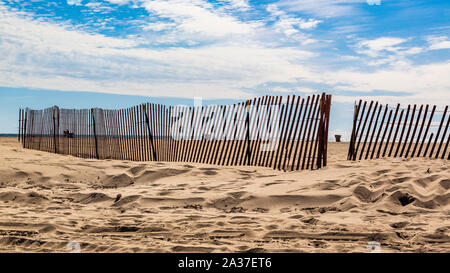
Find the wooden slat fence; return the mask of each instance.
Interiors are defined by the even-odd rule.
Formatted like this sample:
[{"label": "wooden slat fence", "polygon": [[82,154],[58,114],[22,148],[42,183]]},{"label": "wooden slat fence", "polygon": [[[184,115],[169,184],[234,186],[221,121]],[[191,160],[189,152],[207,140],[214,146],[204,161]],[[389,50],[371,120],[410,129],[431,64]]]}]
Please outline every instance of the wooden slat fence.
[{"label": "wooden slat fence", "polygon": [[426,157],[438,159],[450,159],[450,152],[448,152],[448,147],[450,139],[450,132],[449,128],[450,120],[450,115],[448,115],[448,106],[442,111],[437,111],[437,105],[409,105],[405,108],[401,108],[400,103],[393,107],[372,101],[369,102],[360,100],[355,106],[352,132],[348,155],[348,160],[357,160],[387,157]]},{"label": "wooden slat fence", "polygon": [[19,139],[25,148],[86,158],[130,160],[135,161],[163,161],[194,162],[230,166],[234,165],[263,166],[286,171],[320,168],[327,165],[327,149],[331,96],[324,93],[303,98],[295,95],[286,97],[276,96],[266,96],[231,105],[214,105],[190,107],[184,106],[169,106],[147,103],[125,109],[116,110],[90,109],[61,109],[56,106],[41,110],[19,109]]}]

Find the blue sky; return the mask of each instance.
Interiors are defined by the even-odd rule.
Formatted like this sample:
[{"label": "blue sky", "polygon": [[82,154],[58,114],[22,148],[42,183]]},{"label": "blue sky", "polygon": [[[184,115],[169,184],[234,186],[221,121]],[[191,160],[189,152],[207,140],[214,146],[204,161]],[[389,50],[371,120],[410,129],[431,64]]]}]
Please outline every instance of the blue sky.
[{"label": "blue sky", "polygon": [[377,100],[383,103],[429,103],[441,105],[450,103],[450,2],[446,0],[435,1],[353,0],[284,0],[276,1],[228,0],[132,0],[0,1],[0,133],[14,133],[17,129],[17,111],[19,107],[43,108],[53,105],[70,108],[80,108],[98,106],[106,108],[120,108],[146,101],[151,101],[169,104],[191,104],[193,97],[202,97],[206,103],[228,103],[261,95],[303,95],[325,91],[333,95],[331,134],[339,133],[347,135],[351,125],[353,102],[360,98]]}]

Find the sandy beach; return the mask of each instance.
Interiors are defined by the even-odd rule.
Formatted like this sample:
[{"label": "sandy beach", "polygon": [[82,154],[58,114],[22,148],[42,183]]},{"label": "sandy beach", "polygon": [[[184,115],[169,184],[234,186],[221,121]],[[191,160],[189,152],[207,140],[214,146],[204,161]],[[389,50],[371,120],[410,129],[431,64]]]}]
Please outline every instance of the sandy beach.
[{"label": "sandy beach", "polygon": [[68,242],[79,243],[81,252],[368,252],[368,242],[379,242],[381,252],[450,252],[450,174],[448,161],[418,158],[408,159],[393,158],[352,162],[346,160],[348,143],[329,143],[329,166],[316,171],[285,172],[256,167],[228,167],[187,163],[145,162],[87,159],[23,149],[15,138],[0,138],[0,252],[68,252]]}]

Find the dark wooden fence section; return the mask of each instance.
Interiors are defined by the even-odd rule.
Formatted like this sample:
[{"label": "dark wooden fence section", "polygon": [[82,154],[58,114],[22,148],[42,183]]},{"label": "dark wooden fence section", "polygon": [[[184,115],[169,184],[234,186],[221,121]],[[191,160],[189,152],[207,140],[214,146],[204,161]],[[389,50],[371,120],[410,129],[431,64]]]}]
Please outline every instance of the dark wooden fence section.
[{"label": "dark wooden fence section", "polygon": [[286,98],[278,96],[266,96],[231,105],[215,105],[191,107],[183,106],[170,106],[148,103],[121,110],[85,109],[60,109],[56,106],[42,110],[23,109],[19,110],[19,139],[25,148],[86,158],[130,160],[135,161],[164,161],[193,162],[223,165],[240,165],[263,166],[281,170],[318,169],[327,164],[328,125],[330,113],[331,95],[323,94],[303,98],[293,95]]},{"label": "dark wooden fence section", "polygon": [[401,108],[399,103],[395,107],[391,107],[375,102],[360,101],[355,106],[352,134],[350,144],[348,156],[348,160],[354,160],[369,159],[384,157],[424,157],[446,159],[450,159],[450,152],[447,154],[450,137],[449,127],[450,121],[450,114],[447,118],[448,106],[445,107],[444,111],[436,111],[437,106],[423,105],[408,105],[407,108]]}]

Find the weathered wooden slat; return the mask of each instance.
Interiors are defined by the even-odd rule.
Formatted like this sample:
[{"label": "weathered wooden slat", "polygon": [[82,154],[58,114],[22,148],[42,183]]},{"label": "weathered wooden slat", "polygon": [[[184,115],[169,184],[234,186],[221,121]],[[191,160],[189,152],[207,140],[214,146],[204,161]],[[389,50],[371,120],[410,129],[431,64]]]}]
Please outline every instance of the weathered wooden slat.
[{"label": "weathered wooden slat", "polygon": [[103,150],[104,154],[104,158],[109,159],[111,159],[112,158],[111,153],[111,138],[110,129],[109,131],[110,125],[108,119],[108,110],[103,110],[102,112],[103,120],[105,125],[104,128],[105,130],[102,132],[104,141],[104,146]]},{"label": "weathered wooden slat", "polygon": [[[366,145],[369,138],[370,133],[373,122],[374,117],[377,111],[378,106],[378,102],[377,101],[374,107],[373,112],[370,119],[369,124],[364,141],[363,146],[361,150],[359,160],[361,160],[363,156]],[[381,108],[378,112],[378,117],[381,110]],[[369,143],[369,149],[367,150],[370,150],[370,145]],[[373,137],[373,132],[372,134],[372,139]],[[372,140],[370,140],[370,142],[371,144]],[[375,126],[374,126],[375,128],[377,127]],[[375,130],[372,131],[375,132]]]},{"label": "weathered wooden slat", "polygon": [[152,134],[154,143],[155,159],[156,157],[155,161],[159,161],[160,160],[159,151],[160,150],[159,143],[157,119],[157,105],[152,103],[150,106],[151,110],[151,117],[150,115]]},{"label": "weathered wooden slat", "polygon": [[119,145],[119,149],[120,153],[119,154],[119,158],[120,160],[124,160],[125,158],[125,146],[124,131],[124,127],[122,124],[122,109],[116,111],[116,123],[118,127],[118,133]]},{"label": "weathered wooden slat", "polygon": [[347,159],[352,161],[354,152],[356,139],[356,129],[359,118],[360,108],[361,108],[362,100],[359,100],[359,104],[355,104],[354,109],[353,123],[351,136],[349,146],[349,151]]},{"label": "weathered wooden slat", "polygon": [[[405,158],[407,158],[409,154],[411,148],[414,141],[415,136],[418,126],[423,108],[423,105],[421,105],[419,111],[417,118],[410,141],[408,147],[406,151]],[[417,141],[416,142],[417,144]]]},{"label": "weathered wooden slat", "polygon": [[247,143],[246,160],[244,160],[244,164],[248,165],[252,165],[252,160],[254,156],[257,152],[255,145],[257,142],[259,137],[258,134],[259,120],[260,114],[259,116],[260,106],[264,105],[265,97],[260,97],[257,101],[256,107],[257,108],[253,107],[252,112],[247,115],[248,119],[248,123],[251,128],[249,127],[247,132],[248,136],[247,137]]},{"label": "weathered wooden slat", "polygon": [[[417,105],[414,105],[413,109],[411,113],[411,118],[408,126],[408,130],[406,136],[404,140],[404,143],[399,156],[402,157],[407,144],[408,144],[408,140],[412,127],[412,123],[413,125],[416,109]],[[407,117],[405,120],[405,124],[404,128],[406,128],[408,117],[407,115]],[[400,148],[400,144],[399,142],[399,146]],[[403,139],[403,137],[400,138]],[[409,105],[408,108],[410,107]]]},{"label": "weathered wooden slat", "polygon": [[250,165],[255,166],[259,165],[258,164],[257,159],[258,159],[261,153],[261,142],[263,138],[265,125],[265,119],[267,112],[267,108],[270,97],[265,95],[262,99],[261,103],[256,112],[255,119],[255,130],[254,139],[252,143],[251,149],[252,153],[250,160]]},{"label": "weathered wooden slat", "polygon": [[236,137],[236,147],[234,148],[232,161],[230,165],[241,165],[242,161],[241,162],[242,159],[245,155],[245,148],[246,144],[245,137],[247,133],[246,118],[248,106],[246,105],[251,105],[251,101],[246,101],[246,102],[242,104],[242,114],[239,120],[238,124],[239,130],[238,128],[238,133]]},{"label": "weathered wooden slat", "polygon": [[[292,153],[292,149],[295,141],[295,133],[297,130],[300,119],[300,115],[297,113],[301,113],[304,101],[300,96],[297,96],[297,101],[295,107],[295,109],[292,115],[292,123],[290,127],[290,130],[287,137],[287,143],[285,147],[286,151],[285,157],[284,158],[282,167],[278,167],[286,172],[286,165],[288,161],[289,163]],[[302,101],[301,104],[300,111],[298,111],[300,101]],[[294,131],[294,135],[292,134]],[[295,127],[295,131],[294,130]]]},{"label": "weathered wooden slat", "polygon": [[[382,111],[382,106],[380,103],[378,110],[376,112],[377,106],[374,108],[375,112],[373,113],[377,112],[377,113],[376,118],[374,123],[372,123],[373,119],[373,116],[370,124],[373,125],[372,133],[370,136],[370,137],[367,150],[365,157],[365,159],[368,159],[370,151],[371,151],[372,145],[373,139],[374,141],[375,134],[377,131],[378,121]],[[369,136],[371,127],[369,130],[368,128],[368,134]],[[363,146],[363,152],[362,150],[361,155],[363,154],[364,148]],[[362,160],[362,157],[361,158]]]},{"label": "weathered wooden slat", "polygon": [[[393,111],[391,110],[389,110],[389,114],[388,119],[386,123],[385,129],[381,138],[379,147],[377,153],[376,158],[379,158],[381,154],[381,148],[382,150],[384,140],[386,136],[387,132],[390,127],[389,125],[392,117]],[[389,140],[387,140],[387,142],[385,146],[385,151],[389,142]],[[388,110],[389,106],[387,104],[386,106],[386,110]],[[380,129],[382,129],[383,124],[382,122]]]},{"label": "weathered wooden slat", "polygon": [[274,96],[272,98],[271,96],[271,101],[268,106],[268,110],[266,127],[264,127],[264,138],[263,138],[265,142],[264,149],[261,153],[260,159],[258,163],[258,166],[266,166],[266,160],[268,159],[267,152],[268,141],[270,137],[271,127],[271,123],[270,123],[273,118],[275,107],[276,104],[277,106],[278,97]]},{"label": "weathered wooden slat", "polygon": [[199,146],[201,141],[203,137],[204,122],[207,115],[208,115],[207,111],[209,110],[207,106],[202,106],[198,115],[197,125],[194,128],[196,132],[194,136],[194,141],[192,153],[191,157],[189,161],[191,162],[195,162]]},{"label": "weathered wooden slat", "polygon": [[282,104],[282,99],[281,97],[279,103],[281,106],[280,115],[278,120],[276,121],[277,125],[274,132],[273,130],[271,134],[275,134],[275,136],[276,140],[271,142],[272,146],[271,149],[269,165],[267,167],[273,168],[273,162],[276,155],[275,149],[279,148],[281,135],[282,133],[280,132],[284,129],[283,127],[286,115],[287,107],[287,102],[286,104]]},{"label": "weathered wooden slat", "polygon": [[330,119],[331,109],[332,99],[332,95],[327,95],[327,101],[325,115],[326,115],[325,122],[324,135],[323,156],[322,154],[323,162],[322,166],[326,167],[328,163],[328,139],[329,129]]},{"label": "weathered wooden slat", "polygon": [[216,105],[213,109],[212,116],[213,116],[209,123],[208,128],[206,132],[205,138],[206,140],[204,147],[204,151],[202,153],[203,155],[200,161],[200,163],[208,163],[210,160],[211,149],[213,151],[216,140],[216,134],[217,126],[220,125],[220,119],[222,112],[222,106],[218,106]]},{"label": "weathered wooden slat", "polygon": [[402,126],[402,119],[404,112],[404,110],[402,110],[400,114],[399,120],[395,130],[394,136],[392,142],[389,153],[389,157],[391,157],[392,153],[393,152],[397,137],[399,131],[401,126]]},{"label": "weathered wooden slat", "polygon": [[99,159],[98,142],[96,130],[95,111],[94,109],[91,109],[91,114],[93,127],[93,131],[95,144],[95,148],[96,158]]},{"label": "weathered wooden slat", "polygon": [[212,130],[211,135],[212,139],[211,140],[211,145],[210,149],[207,149],[208,153],[207,154],[205,163],[212,164],[214,160],[214,158],[217,154],[221,141],[221,140],[223,133],[223,125],[225,121],[226,115],[226,106],[221,106],[219,107],[218,112],[216,116],[216,122],[214,125],[214,130]]},{"label": "weathered wooden slat", "polygon": [[[450,141],[450,133],[449,133],[444,149],[442,154],[441,159],[445,159],[446,152],[447,152]],[[447,159],[450,159],[450,152],[449,154]],[[450,120],[450,115],[449,118]]]},{"label": "weathered wooden slat", "polygon": [[[373,105],[373,101],[371,101],[369,107],[365,116],[365,119],[364,116],[364,109],[363,109],[361,117],[361,119],[364,119],[363,125],[362,126],[361,133],[359,136],[353,156],[353,160],[356,160],[359,149],[361,142],[362,138],[364,135],[365,128],[367,124],[368,119],[371,113]],[[358,132],[357,135],[358,137]],[[361,126],[361,123],[360,124]]]},{"label": "weathered wooden slat", "polygon": [[177,161],[182,161],[182,158],[185,152],[184,149],[189,132],[188,131],[188,127],[190,123],[190,108],[188,107],[183,106],[179,108],[182,114],[182,126],[179,130],[179,136],[178,140],[179,144],[178,150]]},{"label": "weathered wooden slat", "polygon": [[[246,102],[242,104],[242,114],[237,124],[238,126],[238,130],[236,138],[236,145],[233,151],[233,155],[231,163],[231,165],[240,165],[240,159],[242,159],[245,155],[246,137],[247,131],[246,118],[248,110],[246,109],[248,109],[247,105],[251,105],[251,101],[246,101]],[[241,154],[241,151],[245,151],[243,152]]]},{"label": "weathered wooden slat", "polygon": [[221,152],[215,160],[214,163],[215,164],[224,165],[226,161],[225,159],[227,155],[228,149],[231,139],[231,135],[234,130],[234,125],[236,121],[237,117],[237,110],[238,106],[237,104],[233,104],[229,109],[227,117],[225,121],[224,126],[226,126],[226,130],[224,134],[224,140],[222,146]]},{"label": "weathered wooden slat", "polygon": [[[311,168],[309,169],[314,170],[314,164],[316,160],[316,156],[318,156],[317,161],[317,166],[315,167],[321,166],[322,162],[322,155],[324,152],[324,141],[325,141],[323,133],[325,130],[324,121],[324,117],[326,114],[327,101],[328,99],[325,93],[323,93],[319,103],[319,111],[318,111],[314,127],[313,135],[316,139],[314,143],[314,147],[311,145],[312,150],[312,154],[310,153],[311,157],[308,157],[308,161],[306,169]],[[317,129],[317,135],[315,134]],[[309,164],[311,159],[311,165]]]},{"label": "weathered wooden slat", "polygon": [[194,111],[194,122],[192,128],[191,127],[192,133],[192,137],[190,141],[190,147],[188,155],[188,162],[193,162],[194,158],[194,156],[198,142],[198,138],[200,137],[200,131],[201,131],[200,127],[202,123],[203,116],[205,108],[204,106],[193,107]]},{"label": "weathered wooden slat", "polygon": [[206,113],[202,120],[202,127],[200,131],[199,142],[199,146],[197,152],[196,150],[196,155],[194,159],[194,162],[200,162],[203,160],[204,156],[204,148],[207,140],[205,134],[208,132],[210,124],[211,116],[212,115],[214,110],[214,106],[206,106],[205,113]]},{"label": "weathered wooden slat", "polygon": [[155,136],[157,144],[158,161],[164,161],[163,155],[164,149],[162,139],[162,128],[161,124],[162,114],[162,109],[161,111],[162,106],[158,104],[155,104],[155,131],[156,129]]},{"label": "weathered wooden slat", "polygon": [[435,133],[431,133],[431,135],[430,136],[423,155],[425,157],[427,156],[430,145],[431,145],[434,134]]},{"label": "weathered wooden slat", "polygon": [[237,139],[239,135],[240,131],[242,118],[245,113],[245,105],[244,103],[240,103],[238,104],[237,105],[237,109],[238,113],[236,117],[235,121],[233,125],[234,130],[233,128],[234,133],[230,141],[230,145],[227,149],[225,155],[228,155],[227,160],[226,166],[233,165],[234,159],[236,155],[236,150],[235,145],[238,140]]},{"label": "weathered wooden slat", "polygon": [[[314,107],[313,113],[309,128],[308,129],[308,134],[307,138],[305,151],[302,164],[302,170],[307,169],[309,168],[309,164],[311,156],[311,153],[313,145],[313,141],[315,137],[314,134],[316,128],[315,124],[316,124],[318,119],[317,115],[319,112],[318,110],[319,106],[320,96],[318,95],[315,102]],[[313,135],[310,135],[312,131]],[[309,147],[309,152],[308,149],[308,145]]]},{"label": "weathered wooden slat", "polygon": [[[312,121],[313,111],[316,95],[313,95],[310,101],[309,100],[306,106],[307,106],[308,112],[307,116],[304,117],[304,122],[302,122],[305,126],[304,128],[301,142],[300,147],[299,155],[296,166],[296,170],[300,170],[300,163],[302,162],[304,145],[307,141],[307,134],[308,130],[310,127],[310,121]],[[305,147],[305,151],[307,150]],[[301,140],[297,141],[300,142],[300,141]],[[306,118],[306,123],[305,121]]]},{"label": "weathered wooden slat", "polygon": [[130,115],[131,109],[129,108],[128,107],[125,111],[125,120],[126,132],[127,150],[127,160],[128,160],[132,161],[134,157],[133,156],[133,148],[132,135],[132,131],[130,119]]},{"label": "weathered wooden slat", "polygon": [[[449,115],[446,126],[445,127],[442,137],[442,138],[439,145],[438,150],[437,150],[435,158],[437,159],[439,157],[441,149],[444,143],[445,139],[450,123],[450,115]],[[445,155],[445,150],[444,153]]]},{"label": "weathered wooden slat", "polygon": [[161,138],[163,151],[162,152],[162,161],[168,161],[167,157],[168,155],[168,150],[167,139],[166,130],[167,126],[166,122],[167,110],[165,105],[161,105]]},{"label": "weathered wooden slat", "polygon": [[137,116],[138,118],[137,112],[137,108],[138,107],[134,106],[132,108],[132,116],[133,138],[134,148],[135,154],[134,161],[141,161],[140,147],[139,138],[139,130],[138,121]]},{"label": "weathered wooden slat", "polygon": [[168,107],[164,106],[165,110],[164,113],[165,117],[164,122],[165,126],[164,135],[165,133],[166,149],[166,161],[170,161],[172,151],[171,150],[171,137],[169,131],[170,127],[169,123],[170,113],[170,107]]},{"label": "weathered wooden slat", "polygon": [[183,150],[182,157],[181,161],[186,162],[187,160],[190,147],[192,145],[192,141],[194,132],[193,128],[195,120],[195,107],[189,107],[188,110],[188,117],[187,115],[188,121],[188,126],[185,128],[188,129],[185,134],[186,135],[183,146]]},{"label": "weathered wooden slat", "polygon": [[175,147],[174,136],[172,133],[173,120],[172,116],[174,113],[174,108],[173,106],[169,106],[168,108],[167,119],[167,133],[169,145],[169,161],[173,162],[174,161],[175,151]]},{"label": "weathered wooden slat", "polygon": [[145,154],[143,133],[142,126],[144,122],[143,123],[142,114],[142,105],[138,105],[137,107],[136,105],[137,111],[138,130],[139,145],[140,157],[140,161],[145,161]]},{"label": "weathered wooden slat", "polygon": [[132,116],[132,109],[131,107],[126,109],[126,114],[127,134],[127,141],[129,144],[129,151],[128,149],[129,159],[130,161],[134,161],[135,157],[134,148],[133,129]]},{"label": "weathered wooden slat", "polygon": [[400,107],[400,104],[397,104],[396,111],[395,109],[394,117],[392,122],[392,126],[389,126],[389,121],[386,128],[390,128],[387,140],[386,141],[385,148],[384,148],[382,157],[385,157],[386,155],[387,150],[390,143],[391,136],[394,128],[395,127],[394,125],[396,121],[398,112]]},{"label": "weathered wooden slat", "polygon": [[126,160],[127,158],[127,145],[126,132],[126,128],[124,124],[124,114],[125,110],[124,109],[120,109],[118,114],[119,120],[119,124],[121,139],[121,143],[122,151],[121,160]]},{"label": "weathered wooden slat", "polygon": [[274,164],[273,169],[277,169],[280,170],[281,168],[281,163],[283,160],[283,154],[285,154],[284,149],[285,151],[285,143],[287,140],[286,138],[288,134],[289,126],[291,121],[291,117],[293,109],[295,97],[293,94],[291,104],[289,100],[289,96],[287,97],[286,104],[285,114],[283,124],[281,130],[280,140],[278,146],[276,159]]},{"label": "weathered wooden slat", "polygon": [[395,152],[394,157],[397,157],[399,151],[402,143],[404,133],[407,126],[409,114],[411,109],[410,110],[411,106],[412,105],[408,105],[408,106],[405,119],[403,124],[398,144]]},{"label": "weathered wooden slat", "polygon": [[[388,111],[388,105],[385,105],[385,110],[380,124],[379,125],[377,134],[375,140],[371,155],[370,154],[370,159],[373,159],[377,146],[379,138],[381,134],[386,116]],[[369,147],[367,155],[366,154],[366,159],[368,159],[368,155],[370,150],[370,147]],[[380,111],[381,113],[383,107],[381,104],[380,107]],[[377,118],[376,125],[378,122],[378,116]],[[382,145],[382,142],[380,142],[380,145]],[[376,128],[375,126],[374,130]]]},{"label": "weathered wooden slat", "polygon": [[[302,120],[300,129],[298,132],[298,138],[296,144],[296,148],[294,149],[294,153],[292,162],[291,171],[293,171],[295,167],[298,171],[301,158],[303,146],[304,138],[306,134],[307,123],[306,125],[304,120],[308,121],[308,118],[306,118],[310,115],[311,109],[311,105],[314,100],[314,94],[313,97],[309,96],[308,95],[306,103],[304,106],[304,111],[302,115]],[[296,160],[299,146],[300,144],[300,149],[299,156],[296,164]]]},{"label": "weathered wooden slat", "polygon": [[[430,158],[433,157],[434,151],[439,139],[440,134],[442,129],[443,124],[445,120],[446,115],[448,110],[448,106],[446,106],[439,125],[437,134],[436,135],[435,140],[429,155]],[[438,156],[436,153],[436,157]]]},{"label": "weathered wooden slat", "polygon": [[[351,149],[350,159],[355,160],[356,160],[356,155],[357,151],[356,149],[357,141],[359,134],[365,111],[367,104],[366,100],[363,105],[362,111],[360,111],[360,104],[358,108],[357,107],[356,121],[358,124],[355,133],[354,138]],[[359,123],[358,121],[359,119]]]},{"label": "weathered wooden slat", "polygon": [[18,125],[19,123],[18,128],[18,141],[21,142],[21,121],[22,115],[21,117],[22,111],[22,109],[19,109],[19,116]]},{"label": "weathered wooden slat", "polygon": [[202,141],[200,144],[201,147],[197,162],[201,163],[205,163],[207,159],[207,155],[208,149],[211,143],[212,142],[211,137],[212,132],[211,131],[214,123],[217,118],[218,114],[217,112],[218,110],[218,106],[216,105],[211,105],[209,106],[210,110],[206,119],[204,120],[208,123],[205,124],[202,136]]},{"label": "weathered wooden slat", "polygon": [[[422,142],[419,148],[417,156],[420,157],[420,156],[422,149],[423,146],[426,140],[427,135],[433,119],[436,108],[436,105],[434,105],[432,109],[432,111],[430,115],[429,121],[426,128],[425,133],[423,137]],[[426,152],[425,152],[423,156],[426,156]]]}]

